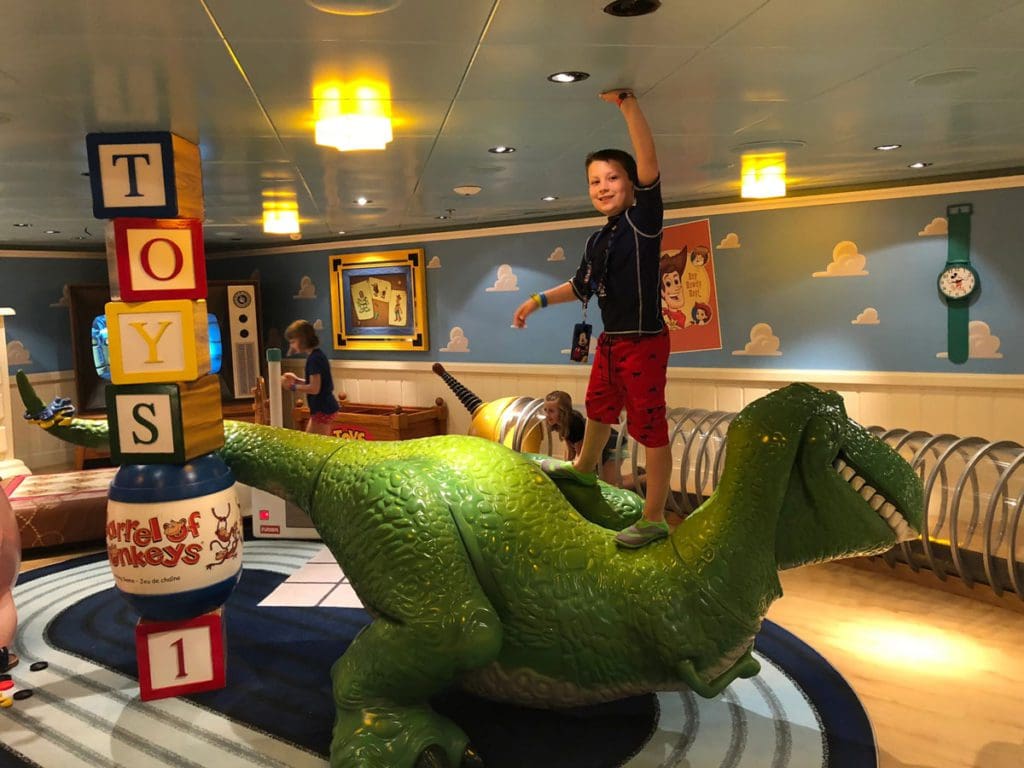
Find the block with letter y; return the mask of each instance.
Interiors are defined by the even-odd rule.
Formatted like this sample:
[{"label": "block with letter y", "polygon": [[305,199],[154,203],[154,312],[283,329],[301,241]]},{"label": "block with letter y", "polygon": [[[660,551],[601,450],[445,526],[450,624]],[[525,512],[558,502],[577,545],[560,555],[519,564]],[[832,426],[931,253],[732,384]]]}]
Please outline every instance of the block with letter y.
[{"label": "block with letter y", "polygon": [[165,463],[182,464],[198,456],[218,450],[224,443],[224,436],[219,377],[208,375],[194,382],[157,383],[107,386],[106,396],[110,433],[111,457],[115,463]]},{"label": "block with letter y", "polygon": [[134,303],[110,302],[106,304],[111,379],[114,384],[130,384],[175,381],[193,381],[211,372],[211,365],[206,301],[172,300],[160,300]]}]

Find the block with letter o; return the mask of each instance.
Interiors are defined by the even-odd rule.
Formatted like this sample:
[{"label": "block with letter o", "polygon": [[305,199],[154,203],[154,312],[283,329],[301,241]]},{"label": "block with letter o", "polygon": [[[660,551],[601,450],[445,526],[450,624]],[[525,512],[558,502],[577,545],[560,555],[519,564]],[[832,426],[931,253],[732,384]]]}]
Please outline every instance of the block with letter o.
[{"label": "block with letter o", "polygon": [[222,608],[197,617],[179,621],[155,621],[140,619],[135,629],[140,691],[140,698],[145,701],[223,688],[226,683],[226,654]]},{"label": "block with letter o", "polygon": [[156,219],[118,218],[107,223],[107,260],[112,299],[130,302],[167,299],[204,299],[207,295],[205,258],[202,233],[202,221],[195,219]]}]

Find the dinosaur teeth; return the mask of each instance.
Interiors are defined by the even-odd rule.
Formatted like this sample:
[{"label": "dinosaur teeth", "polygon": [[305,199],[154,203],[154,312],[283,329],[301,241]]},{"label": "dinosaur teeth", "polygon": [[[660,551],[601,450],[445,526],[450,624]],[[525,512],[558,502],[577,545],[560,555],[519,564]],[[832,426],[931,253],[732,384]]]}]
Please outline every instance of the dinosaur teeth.
[{"label": "dinosaur teeth", "polygon": [[897,541],[904,541],[916,539],[918,535],[909,525],[894,505],[873,487],[867,484],[865,479],[857,474],[854,468],[842,459],[837,457],[833,463],[833,467],[846,482],[863,497],[872,509],[885,519],[890,528],[895,534]]}]

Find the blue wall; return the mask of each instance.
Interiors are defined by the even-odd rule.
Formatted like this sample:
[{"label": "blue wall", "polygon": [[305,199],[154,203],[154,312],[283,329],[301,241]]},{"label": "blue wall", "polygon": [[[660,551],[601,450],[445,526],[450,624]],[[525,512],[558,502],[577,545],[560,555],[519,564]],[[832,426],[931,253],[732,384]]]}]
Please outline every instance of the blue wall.
[{"label": "blue wall", "polygon": [[[740,247],[714,249],[723,349],[672,355],[672,366],[945,372],[1024,373],[1024,337],[1021,304],[1023,294],[1024,188],[726,214],[711,217],[712,244],[717,245],[731,232],[738,236]],[[262,284],[265,327],[281,329],[298,317],[324,323],[323,346],[328,355],[367,359],[435,360],[498,363],[566,363],[572,325],[580,319],[579,304],[556,305],[531,316],[527,330],[510,329],[511,313],[529,293],[550,287],[572,276],[591,226],[553,231],[441,241],[422,240],[427,260],[440,259],[440,269],[427,269],[431,353],[336,352],[330,348],[331,315],[328,258],[331,254],[367,250],[388,250],[381,246],[268,256],[213,259],[208,266],[211,278],[247,278],[257,269]],[[946,350],[947,310],[935,286],[947,255],[947,236],[920,236],[932,219],[944,217],[947,204],[972,203],[971,254],[983,285],[970,317],[988,324],[990,357],[975,357],[958,366],[936,355]],[[866,276],[814,278],[833,261],[833,250],[841,241],[852,241],[865,259]],[[779,340],[779,356],[733,355],[748,343],[752,326],[767,322]],[[511,265],[519,290],[490,292],[501,264]],[[468,337],[469,352],[442,352],[455,325]],[[295,298],[304,275],[315,284],[316,299]],[[869,306],[877,311],[879,324],[852,323]],[[557,247],[564,249],[565,261],[547,260]],[[601,325],[595,305],[590,314],[597,330]]]},{"label": "blue wall", "polygon": [[28,373],[63,370],[71,370],[73,366],[69,312],[62,294],[65,284],[106,284],[108,280],[106,261],[102,258],[82,259],[1,257],[0,262],[0,306],[13,308],[17,314],[6,319],[5,325],[8,344],[19,343],[26,348],[32,362],[22,365],[11,359],[9,369],[13,371],[22,368]]},{"label": "blue wall", "polygon": [[[933,372],[1024,373],[1024,265],[1024,188],[725,214],[711,217],[712,245],[717,246],[730,232],[738,236],[739,248],[713,248],[723,345],[722,350],[672,355],[672,366]],[[339,352],[332,349],[328,255],[347,252],[391,249],[380,246],[261,256],[213,256],[207,261],[210,279],[242,279],[260,273],[265,330],[281,330],[296,317],[324,323],[323,346],[329,356],[383,360],[566,364],[571,326],[581,318],[579,304],[556,305],[531,316],[527,330],[510,329],[512,312],[531,292],[551,287],[573,275],[591,226],[532,233],[421,242],[428,262],[437,257],[441,267],[427,270],[430,352]],[[33,363],[24,367],[30,372],[72,369],[68,312],[58,304],[63,284],[106,282],[106,265],[102,259],[84,260],[1,258],[0,263],[0,306],[12,306],[18,314],[8,320],[8,341],[18,340],[29,349]],[[936,278],[946,260],[947,237],[918,235],[934,218],[944,216],[947,204],[972,203],[971,254],[983,286],[970,318],[987,323],[991,336],[989,357],[973,357],[961,366],[935,356],[946,349],[946,308],[936,291]],[[865,260],[866,277],[813,278],[811,273],[826,271],[838,242],[852,241]],[[767,322],[778,339],[779,356],[733,355],[748,343],[752,326]],[[518,290],[490,291],[503,264],[511,265]],[[468,352],[443,352],[456,325],[468,339]],[[878,310],[878,325],[858,325],[851,322],[868,307]],[[303,276],[311,279],[316,298],[299,298]],[[563,248],[565,260],[548,261],[556,248]],[[589,314],[599,330],[597,306]]]}]

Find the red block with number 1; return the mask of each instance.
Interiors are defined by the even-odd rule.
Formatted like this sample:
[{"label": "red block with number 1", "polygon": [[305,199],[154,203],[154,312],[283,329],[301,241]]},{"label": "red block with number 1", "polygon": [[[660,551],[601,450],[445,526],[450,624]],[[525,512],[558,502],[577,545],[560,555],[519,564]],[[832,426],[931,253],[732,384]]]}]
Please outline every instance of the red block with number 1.
[{"label": "red block with number 1", "polygon": [[140,698],[145,701],[222,688],[226,686],[226,671],[225,642],[222,608],[193,618],[179,621],[157,621],[140,619],[135,629],[140,691]]}]

